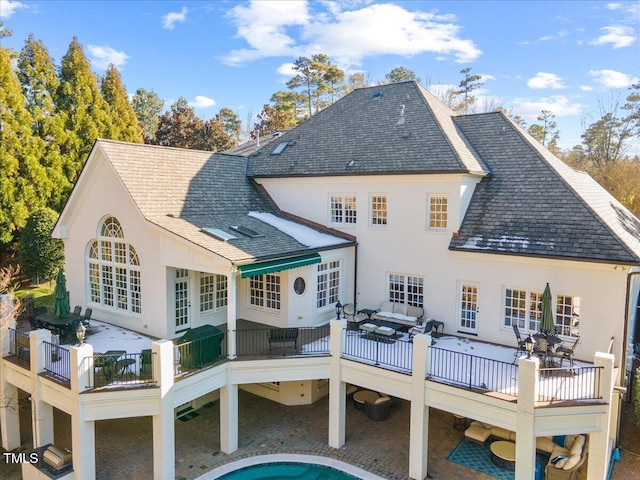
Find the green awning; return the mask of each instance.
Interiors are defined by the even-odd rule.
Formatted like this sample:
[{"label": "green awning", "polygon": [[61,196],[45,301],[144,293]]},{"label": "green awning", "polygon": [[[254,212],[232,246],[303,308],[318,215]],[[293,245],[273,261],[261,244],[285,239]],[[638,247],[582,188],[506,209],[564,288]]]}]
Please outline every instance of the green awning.
[{"label": "green awning", "polygon": [[241,278],[245,278],[282,271],[314,264],[321,262],[321,257],[317,252],[312,254],[304,255],[295,257],[271,261],[261,262],[238,267],[241,273]]}]

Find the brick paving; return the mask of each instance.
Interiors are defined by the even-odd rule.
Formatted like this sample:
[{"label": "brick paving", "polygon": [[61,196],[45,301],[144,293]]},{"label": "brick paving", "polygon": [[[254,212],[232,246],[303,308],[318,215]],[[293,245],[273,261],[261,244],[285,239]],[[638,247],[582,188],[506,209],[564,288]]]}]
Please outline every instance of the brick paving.
[{"label": "brick paving", "polygon": [[[299,454],[316,455],[339,460],[363,469],[390,480],[408,479],[409,421],[410,403],[398,399],[384,421],[377,422],[369,419],[364,412],[357,410],[349,402],[346,415],[346,442],[343,448],[335,449],[328,446],[328,396],[311,405],[287,407],[240,390],[239,395],[239,425],[238,450],[229,456],[219,451],[219,401],[197,411],[199,415],[185,422],[179,420],[175,421],[175,476],[176,480],[192,480],[226,463],[253,456],[271,454]],[[96,471],[98,480],[153,479],[152,450],[152,417],[96,421]],[[452,428],[453,419],[451,415],[441,411],[430,409],[429,472],[432,478],[442,480],[486,480],[494,478],[448,461],[446,457],[463,437],[463,433]],[[54,408],[56,444],[71,449],[70,416]],[[31,439],[28,404],[20,407],[23,420],[23,446],[30,448]],[[3,465],[1,478],[9,480],[20,479],[19,468]]]}]

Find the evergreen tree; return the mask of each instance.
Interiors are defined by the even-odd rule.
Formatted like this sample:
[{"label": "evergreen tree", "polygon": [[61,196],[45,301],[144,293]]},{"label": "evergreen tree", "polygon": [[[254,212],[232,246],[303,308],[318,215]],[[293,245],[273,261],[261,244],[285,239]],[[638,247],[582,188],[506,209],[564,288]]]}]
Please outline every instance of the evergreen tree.
[{"label": "evergreen tree", "polygon": [[59,80],[52,60],[44,44],[30,35],[18,57],[18,67],[17,74],[22,86],[26,101],[26,106],[32,117],[32,131],[39,150],[40,162],[46,170],[39,193],[46,205],[57,210],[61,209],[71,185],[63,171],[63,159],[60,152],[60,146],[66,137],[63,117],[57,111],[54,101],[54,96],[59,86]]},{"label": "evergreen tree", "polygon": [[530,134],[551,152],[555,154],[559,154],[560,150],[558,146],[559,136],[559,132],[557,129],[557,123],[553,120],[556,116],[551,112],[543,109],[537,117],[537,121],[541,124],[534,124],[529,127],[528,132]]},{"label": "evergreen tree", "polygon": [[229,136],[234,145],[239,144],[242,128],[242,123],[235,112],[228,108],[222,108],[215,117],[216,121],[222,125],[225,133]]},{"label": "evergreen tree", "polygon": [[38,208],[30,215],[21,234],[19,251],[21,266],[24,271],[30,278],[38,283],[42,281],[51,279],[57,270],[64,265],[64,246],[62,240],[50,238],[58,216],[57,212],[48,208]]},{"label": "evergreen tree", "polygon": [[414,80],[420,83],[421,79],[411,70],[403,66],[401,66],[393,69],[388,73],[384,75],[387,83],[396,83],[398,82]]},{"label": "evergreen tree", "polygon": [[150,144],[154,143],[160,120],[160,115],[164,106],[164,103],[155,92],[139,88],[134,95],[132,100],[133,108],[137,117],[143,133],[144,143]]},{"label": "evergreen tree", "polygon": [[43,204],[40,188],[43,184],[46,173],[39,162],[41,152],[33,137],[31,129],[33,120],[28,110],[18,77],[12,68],[9,52],[0,47],[0,119],[0,247],[6,247],[13,241],[16,231],[23,227],[30,212]]},{"label": "evergreen tree", "polygon": [[338,84],[344,80],[344,71],[333,65],[327,55],[323,54],[315,54],[311,58],[305,57],[299,57],[294,63],[295,76],[287,82],[287,86],[291,89],[304,88],[305,101],[309,116],[318,111],[324,108],[332,102],[338,92]]},{"label": "evergreen tree", "polygon": [[60,84],[56,98],[56,104],[59,110],[64,114],[65,128],[68,134],[61,148],[61,152],[65,159],[65,172],[70,182],[74,183],[94,143],[97,138],[112,138],[113,127],[110,118],[108,105],[102,96],[95,75],[91,72],[89,63],[84,54],[83,47],[74,36],[66,55],[62,58],[60,70]]},{"label": "evergreen tree", "polygon": [[131,104],[128,99],[126,90],[121,80],[119,73],[114,65],[109,65],[106,74],[102,80],[101,87],[102,94],[109,107],[110,115],[113,126],[111,138],[124,141],[138,143],[143,143],[142,131],[138,123],[138,120]]},{"label": "evergreen tree", "polygon": [[459,89],[453,92],[456,97],[462,96],[462,100],[458,102],[459,103],[452,108],[456,111],[459,111],[465,114],[470,113],[474,113],[473,108],[472,108],[477,98],[471,93],[475,90],[479,88],[484,84],[480,81],[482,77],[476,74],[471,74],[471,67],[467,67],[460,71],[464,76],[464,78],[459,85]]}]

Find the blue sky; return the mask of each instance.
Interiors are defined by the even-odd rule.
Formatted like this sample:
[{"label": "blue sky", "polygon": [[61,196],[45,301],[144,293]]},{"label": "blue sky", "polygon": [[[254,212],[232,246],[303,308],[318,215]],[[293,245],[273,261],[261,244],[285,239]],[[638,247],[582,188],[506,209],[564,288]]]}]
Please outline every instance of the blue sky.
[{"label": "blue sky", "polygon": [[636,1],[386,1],[185,1],[0,1],[0,18],[15,35],[2,40],[2,46],[19,51],[30,33],[45,43],[57,66],[74,36],[78,37],[95,72],[101,75],[110,62],[116,65],[130,95],[138,88],[156,91],[168,106],[180,96],[187,98],[200,117],[208,120],[224,106],[235,110],[243,122],[257,114],[275,91],[287,89],[285,83],[292,76],[291,63],[297,58],[323,52],[348,73],[363,72],[375,83],[383,81],[386,73],[401,65],[411,69],[434,91],[458,84],[462,77],[459,71],[466,67],[483,76],[484,85],[477,93],[479,106],[496,103],[521,116],[531,125],[542,108],[555,113],[564,149],[579,143],[583,127],[600,117],[599,103],[607,109],[615,99],[623,103],[630,85],[640,76],[640,3]]}]

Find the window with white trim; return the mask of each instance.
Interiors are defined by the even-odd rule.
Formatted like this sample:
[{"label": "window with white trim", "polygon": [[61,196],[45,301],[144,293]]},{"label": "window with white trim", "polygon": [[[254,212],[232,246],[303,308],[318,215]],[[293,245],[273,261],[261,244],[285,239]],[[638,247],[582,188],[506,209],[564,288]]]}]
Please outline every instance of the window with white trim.
[{"label": "window with white trim", "polygon": [[403,274],[388,273],[388,284],[387,297],[388,301],[399,303],[405,303],[412,306],[423,307],[424,301],[424,277],[420,276],[415,276]]},{"label": "window with white trim", "polygon": [[580,300],[580,297],[563,294],[558,294],[556,297],[556,317],[555,321],[557,334],[576,337],[579,336]]},{"label": "window with white trim", "polygon": [[427,229],[432,230],[443,230],[447,228],[448,220],[448,197],[443,195],[428,195],[427,203],[427,210],[428,214],[427,223]]},{"label": "window with white trim", "polygon": [[330,221],[334,224],[355,224],[357,219],[356,210],[356,195],[350,195],[332,194],[330,197]]},{"label": "window with white trim", "polygon": [[340,289],[340,260],[334,260],[334,261],[323,263],[317,265],[317,308],[322,308],[327,306],[331,306],[337,303],[339,299]]},{"label": "window with white trim", "polygon": [[226,276],[201,272],[200,275],[200,311],[204,313],[218,310],[227,306],[227,281]]},{"label": "window with white trim", "polygon": [[370,197],[370,226],[387,226],[387,199],[386,195],[382,194],[372,194]]},{"label": "window with white trim", "polygon": [[520,289],[505,288],[504,295],[504,327],[511,327],[515,325],[520,329],[526,329],[534,332],[539,330],[541,314],[541,306],[542,292],[531,292],[526,290]]},{"label": "window with white trim", "polygon": [[141,283],[140,262],[135,248],[124,240],[124,234],[120,224],[115,217],[107,217],[101,224],[98,237],[91,244],[88,250],[87,266],[89,286],[88,290],[90,302],[95,303],[107,308],[137,314],[141,314]]},{"label": "window with white trim", "polygon": [[281,279],[280,275],[267,274],[250,277],[249,286],[249,301],[250,305],[268,310],[280,310],[281,306]]}]

